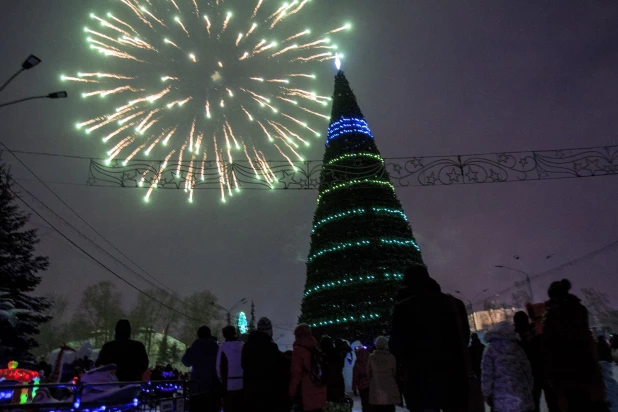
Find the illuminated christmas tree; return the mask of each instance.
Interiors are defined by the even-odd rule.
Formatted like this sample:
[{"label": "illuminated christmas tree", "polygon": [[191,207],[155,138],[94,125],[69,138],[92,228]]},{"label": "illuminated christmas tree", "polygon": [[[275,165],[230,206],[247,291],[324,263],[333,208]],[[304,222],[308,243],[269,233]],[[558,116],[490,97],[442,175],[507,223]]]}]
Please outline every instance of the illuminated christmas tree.
[{"label": "illuminated christmas tree", "polygon": [[374,338],[379,335],[389,333],[391,313],[395,296],[406,268],[412,265],[424,265],[420,250],[413,236],[410,225],[397,198],[372,134],[343,72],[339,71],[336,77],[331,122],[328,132],[317,207],[315,212],[311,237],[311,246],[307,264],[307,277],[300,321],[311,325],[316,335],[327,334],[338,339]]}]

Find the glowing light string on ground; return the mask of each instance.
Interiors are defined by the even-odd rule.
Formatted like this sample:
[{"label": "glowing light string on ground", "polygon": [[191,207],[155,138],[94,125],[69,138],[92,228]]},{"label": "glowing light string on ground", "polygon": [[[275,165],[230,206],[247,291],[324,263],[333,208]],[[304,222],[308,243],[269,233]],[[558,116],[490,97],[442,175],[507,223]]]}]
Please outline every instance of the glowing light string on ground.
[{"label": "glowing light string on ground", "polygon": [[[142,153],[153,158],[169,158],[170,153],[180,154],[179,162],[201,159],[203,152],[215,153],[214,157],[226,157],[232,164],[238,157],[269,172],[268,155],[280,156],[290,162],[304,160],[298,144],[308,147],[330,119],[326,110],[330,99],[317,92],[320,85],[316,71],[320,70],[324,61],[333,60],[340,66],[342,56],[334,40],[351,28],[350,24],[312,30],[304,26],[314,15],[317,24],[321,21],[311,7],[317,1],[297,0],[282,5],[258,0],[211,1],[207,0],[121,0],[112,14],[90,14],[93,25],[84,28],[87,44],[95,55],[88,63],[98,69],[79,72],[71,76],[61,75],[61,81],[74,82],[88,104],[102,104],[106,109],[92,119],[79,121],[76,128],[102,140],[106,147],[108,165],[118,158],[127,164]],[[234,171],[222,166],[219,171],[222,201],[239,191]],[[194,187],[201,177],[200,173],[191,173],[184,188],[192,200]],[[159,164],[144,173],[143,182],[159,181]],[[145,201],[151,197],[150,185],[145,184]]]}]

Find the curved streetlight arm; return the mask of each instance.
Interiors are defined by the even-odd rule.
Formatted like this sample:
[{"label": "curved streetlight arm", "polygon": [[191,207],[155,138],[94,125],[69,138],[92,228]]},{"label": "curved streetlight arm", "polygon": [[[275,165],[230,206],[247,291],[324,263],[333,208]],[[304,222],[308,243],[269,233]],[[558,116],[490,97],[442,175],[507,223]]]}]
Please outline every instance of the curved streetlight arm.
[{"label": "curved streetlight arm", "polygon": [[58,99],[67,98],[68,96],[67,92],[63,91],[59,92],[57,92],[51,93],[47,95],[35,96],[24,98],[9,102],[0,104],[0,108],[13,105],[32,100],[49,98],[50,99]]},{"label": "curved streetlight arm", "polygon": [[49,97],[46,95],[42,95],[44,96],[35,96],[21,99],[5,103],[0,104],[0,108],[17,104],[27,101],[39,99],[44,99]]},{"label": "curved streetlight arm", "polygon": [[22,67],[22,68],[13,75],[1,86],[0,87],[0,92],[6,88],[9,84],[23,72],[26,70],[26,69]]},{"label": "curved streetlight arm", "polygon": [[232,311],[239,306],[244,304],[248,302],[247,301],[246,298],[243,298],[235,304],[230,310],[231,311]]}]

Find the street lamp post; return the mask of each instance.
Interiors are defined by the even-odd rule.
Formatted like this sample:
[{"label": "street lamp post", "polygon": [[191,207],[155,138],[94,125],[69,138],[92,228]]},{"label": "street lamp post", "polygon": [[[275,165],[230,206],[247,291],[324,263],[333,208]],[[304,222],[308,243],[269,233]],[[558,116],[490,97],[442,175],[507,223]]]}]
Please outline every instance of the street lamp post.
[{"label": "street lamp post", "polygon": [[[22,73],[27,70],[29,70],[41,63],[41,59],[33,55],[31,55],[22,63],[22,67],[5,82],[0,86],[0,93],[14,80]],[[0,104],[0,108],[9,106],[32,100],[49,98],[50,99],[54,99],[67,98],[69,94],[65,91],[61,91],[39,96],[33,96],[16,100],[9,102]]]},{"label": "street lamp post", "polygon": [[[529,274],[527,270],[526,271],[519,255],[517,254],[512,256],[515,260],[519,261],[522,270],[516,269],[515,268],[503,265],[495,265],[496,268],[506,269],[517,272],[521,274],[525,275],[530,294],[530,298],[533,303],[534,301],[534,294],[531,283],[531,279]],[[554,255],[554,253],[545,256],[545,259],[551,259]]]},{"label": "street lamp post", "polygon": [[231,311],[233,311],[237,306],[242,305],[247,303],[247,302],[246,298],[242,298],[242,299],[232,306],[229,310],[223,307],[215,302],[211,302],[213,306],[217,308],[226,312],[227,320],[228,325],[232,325],[231,315]]},{"label": "street lamp post", "polygon": [[28,70],[36,66],[42,62],[37,56],[31,55],[22,63],[22,67],[3,84],[0,87],[0,92],[5,89],[8,85],[22,73],[26,70]]},{"label": "street lamp post", "polygon": [[530,294],[530,298],[533,303],[534,301],[534,295],[529,274],[527,272],[507,266],[501,265],[495,265],[496,268],[506,269],[517,272],[523,274],[526,278],[526,282],[528,286]]}]

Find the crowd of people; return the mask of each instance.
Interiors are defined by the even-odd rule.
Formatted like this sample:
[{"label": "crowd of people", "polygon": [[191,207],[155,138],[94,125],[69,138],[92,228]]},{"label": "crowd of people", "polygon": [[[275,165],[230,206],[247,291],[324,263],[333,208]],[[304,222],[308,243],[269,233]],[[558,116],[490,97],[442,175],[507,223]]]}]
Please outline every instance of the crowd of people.
[{"label": "crowd of people", "polygon": [[613,364],[618,361],[618,338],[615,334],[610,344],[604,336],[595,341],[589,323],[588,311],[578,298],[570,292],[572,286],[568,280],[553,282],[548,291],[548,300],[544,303],[527,305],[527,312],[518,312],[514,318],[514,323],[502,322],[494,326],[485,336],[486,347],[475,333],[471,335],[464,305],[456,298],[442,292],[438,283],[431,278],[424,266],[407,270],[394,310],[390,347],[397,360],[403,379],[402,386],[407,408],[411,411],[484,411],[487,403],[493,412],[540,412],[542,394],[550,412],[618,412],[618,385],[612,375]]},{"label": "crowd of people", "polygon": [[[605,337],[593,338],[588,319],[588,311],[577,297],[570,293],[571,285],[567,280],[551,283],[546,303],[527,305],[527,310],[516,313],[513,323],[501,322],[486,332],[483,343],[477,334],[471,334],[466,308],[461,300],[442,292],[440,285],[430,277],[425,267],[415,266],[406,271],[393,311],[391,337],[376,337],[372,345],[356,347],[352,384],[353,393],[360,397],[363,412],[394,412],[397,405],[404,405],[410,412],[481,412],[488,404],[493,412],[538,412],[543,394],[550,412],[618,412],[618,385],[612,375],[613,364],[618,360],[618,336],[608,342]],[[351,399],[346,397],[343,372],[345,360],[352,351],[344,340],[324,336],[318,341],[307,324],[299,324],[294,331],[295,339],[292,351],[281,352],[274,341],[271,321],[264,317],[259,320],[256,330],[240,337],[232,325],[222,329],[224,340],[220,344],[206,325],[198,329],[197,338],[182,357],[182,364],[192,369],[189,377],[191,410],[210,412],[288,412],[292,410],[303,412],[349,412]],[[130,324],[122,319],[116,327],[116,339],[103,345],[97,365],[116,364],[118,380],[129,382],[155,378],[148,368],[148,358],[143,344],[130,339]]]}]

